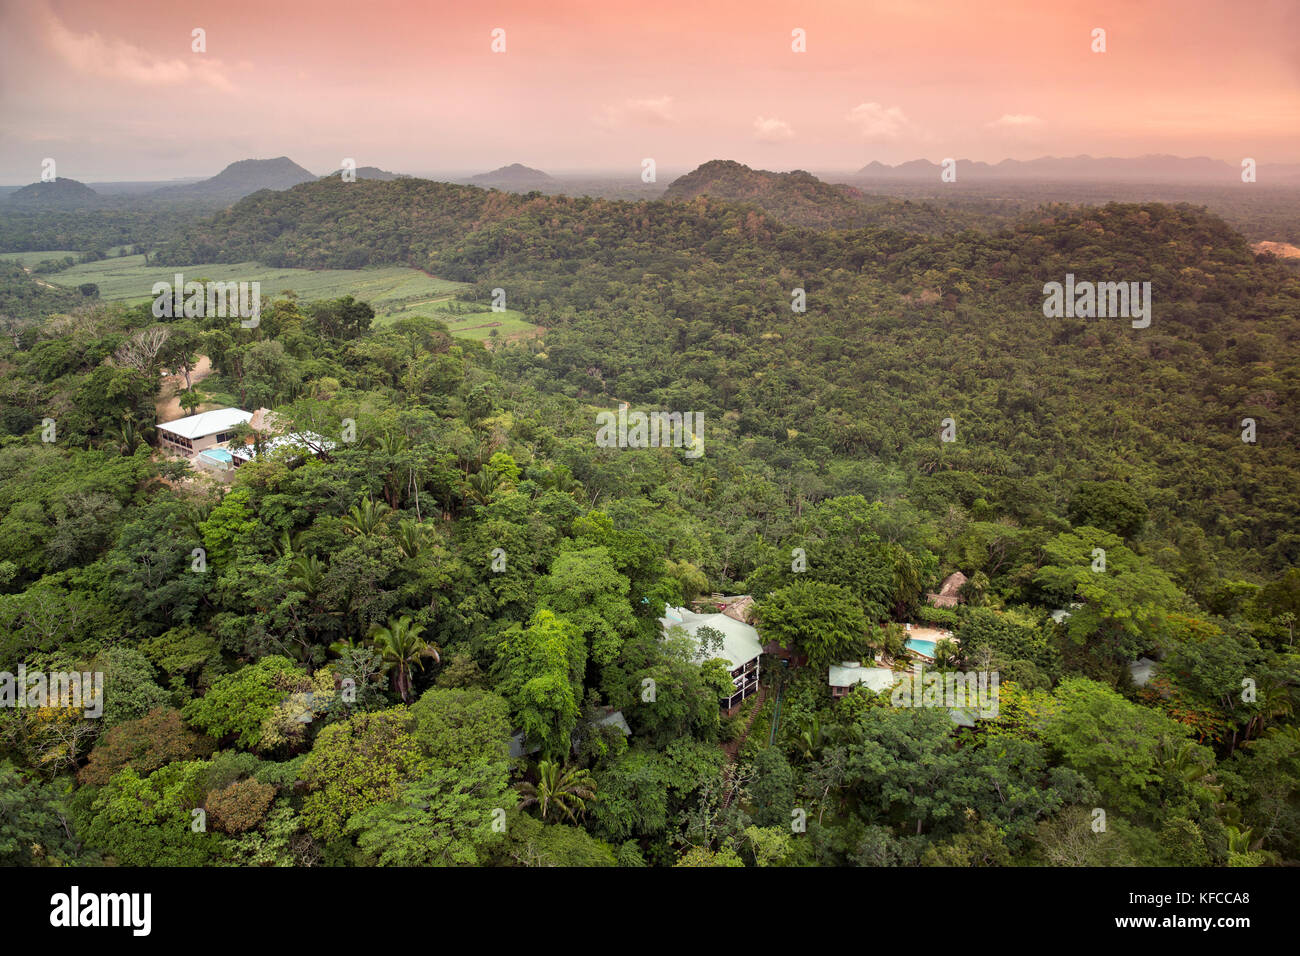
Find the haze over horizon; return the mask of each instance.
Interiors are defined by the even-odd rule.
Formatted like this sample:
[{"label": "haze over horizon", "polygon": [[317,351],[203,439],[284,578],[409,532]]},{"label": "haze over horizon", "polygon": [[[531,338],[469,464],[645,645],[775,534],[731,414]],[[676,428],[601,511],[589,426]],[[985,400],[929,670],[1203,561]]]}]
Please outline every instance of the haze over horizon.
[{"label": "haze over horizon", "polygon": [[[398,172],[481,172],[517,161],[558,174],[624,169],[637,175],[642,157],[654,157],[661,170],[685,170],[720,157],[767,169],[854,170],[874,160],[889,164],[950,156],[984,162],[1045,157],[1209,156],[1235,165],[1248,155],[1261,164],[1300,162],[1300,6],[1277,0],[1250,5],[1248,16],[1225,0],[1157,0],[1137,10],[1114,0],[1041,7],[1027,0],[987,4],[948,0],[919,9],[896,0],[826,3],[811,11],[782,2],[669,4],[631,13],[584,0],[561,0],[542,9],[512,0],[468,10],[380,0],[361,11],[354,4],[288,2],[274,8],[242,0],[194,11],[152,0],[119,11],[80,0],[41,0],[0,9],[0,183],[35,182],[43,157],[56,158],[59,175],[87,182],[212,176],[235,159],[287,156],[314,172],[336,169],[343,157]],[[807,53],[791,52],[791,30],[806,30]],[[1106,53],[1091,52],[1091,31],[1106,29]],[[206,30],[206,53],[191,52],[193,29]],[[505,29],[506,52],[492,53],[492,30]]]}]

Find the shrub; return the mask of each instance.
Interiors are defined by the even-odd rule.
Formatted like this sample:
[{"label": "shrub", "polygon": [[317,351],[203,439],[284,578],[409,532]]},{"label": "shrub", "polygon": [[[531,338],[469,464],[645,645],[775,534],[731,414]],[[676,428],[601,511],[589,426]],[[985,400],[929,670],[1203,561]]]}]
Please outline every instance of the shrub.
[{"label": "shrub", "polygon": [[206,757],[212,753],[214,745],[210,739],[187,728],[182,724],[180,711],[173,708],[158,707],[140,718],[126,721],[108,730],[90,754],[88,763],[78,773],[82,784],[106,785],[113,776],[129,765],[144,777],[169,763]]},{"label": "shrub", "polygon": [[213,790],[208,793],[205,805],[216,829],[225,833],[235,835],[256,828],[265,818],[276,793],[275,787],[250,779],[238,781],[221,790]]}]

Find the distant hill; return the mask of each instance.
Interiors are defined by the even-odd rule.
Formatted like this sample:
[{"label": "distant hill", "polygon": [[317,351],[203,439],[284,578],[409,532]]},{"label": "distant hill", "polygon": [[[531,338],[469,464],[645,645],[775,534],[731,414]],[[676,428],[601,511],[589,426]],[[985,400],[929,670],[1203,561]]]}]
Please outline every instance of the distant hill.
[{"label": "distant hill", "polygon": [[[507,196],[505,202],[491,203],[495,196],[481,188],[404,176],[358,188],[334,174],[281,191],[269,191],[246,197],[207,221],[186,226],[181,235],[163,245],[155,254],[161,264],[258,261],[267,265],[310,268],[358,268],[370,265],[405,264],[427,269],[429,253],[468,235],[525,204],[521,197]],[[363,224],[358,234],[343,234],[337,223],[350,216]],[[278,224],[272,231],[263,227],[273,220]]]},{"label": "distant hill", "polygon": [[[405,174],[399,174],[372,166],[365,166],[355,169],[356,180],[367,180],[390,181],[405,177]],[[342,170],[340,169],[319,178],[323,179],[333,177],[341,178]]]},{"label": "distant hill", "polygon": [[[995,164],[958,159],[956,164],[957,181],[1000,181],[1021,180],[1079,182],[1098,181],[1135,183],[1240,183],[1241,166],[1205,157],[1186,158],[1169,155],[1148,155],[1134,158],[1094,157],[1081,155],[1067,158],[1047,157],[1025,161],[1007,159]],[[941,165],[921,159],[891,166],[874,161],[856,172],[856,180],[939,182]],[[1258,182],[1300,182],[1300,165],[1261,164],[1257,170]]]},{"label": "distant hill", "polygon": [[700,196],[755,205],[784,223],[814,229],[851,229],[869,227],[893,228],[921,234],[935,235],[975,226],[970,215],[941,210],[929,203],[865,195],[851,185],[828,183],[805,171],[799,170],[785,173],[757,170],[731,160],[713,160],[670,183],[662,198],[669,201],[693,199]]},{"label": "distant hill", "polygon": [[103,197],[80,181],[60,177],[51,182],[36,182],[15,191],[7,198],[9,203],[31,207],[48,206],[81,206],[98,204]]},{"label": "distant hill", "polygon": [[756,170],[732,160],[712,160],[672,182],[662,197],[667,200],[688,200],[702,195],[757,205],[783,221],[797,225],[813,227],[865,225],[870,219],[870,212],[859,191],[850,186],[825,183],[810,173],[800,170],[784,173]]},{"label": "distant hill", "polygon": [[285,156],[267,160],[243,160],[231,164],[214,177],[192,184],[166,187],[153,193],[152,197],[170,199],[216,199],[234,201],[263,189],[283,190],[318,178]]},{"label": "distant hill", "polygon": [[[534,206],[517,191],[492,193],[476,186],[404,176],[358,189],[333,174],[283,191],[265,191],[245,198],[207,220],[189,223],[151,254],[151,261],[162,264],[259,262],[272,267],[343,268],[401,264],[429,270],[448,280],[472,275],[482,233]],[[713,163],[677,187],[678,201],[656,199],[602,204],[595,200],[549,197],[546,216],[578,231],[565,234],[565,242],[622,242],[629,222],[653,222],[671,232],[673,223],[688,221],[707,234],[741,223],[756,231],[780,231],[782,216],[811,228],[858,228],[866,224],[910,234],[937,235],[970,227],[972,219],[926,203],[875,197],[862,201],[851,187],[831,186],[804,172],[781,174],[751,170],[737,163]],[[553,237],[538,233],[515,250],[521,257],[549,254]],[[745,207],[730,199],[706,195],[710,184],[719,189],[728,183],[750,199]],[[345,220],[363,224],[357,231],[339,230],[338,224]],[[740,191],[734,176],[755,187]],[[587,217],[593,205],[605,213]]]},{"label": "distant hill", "polygon": [[558,182],[545,172],[517,163],[471,177],[466,181],[471,184],[488,188],[497,188],[512,191],[524,191],[558,186]]}]

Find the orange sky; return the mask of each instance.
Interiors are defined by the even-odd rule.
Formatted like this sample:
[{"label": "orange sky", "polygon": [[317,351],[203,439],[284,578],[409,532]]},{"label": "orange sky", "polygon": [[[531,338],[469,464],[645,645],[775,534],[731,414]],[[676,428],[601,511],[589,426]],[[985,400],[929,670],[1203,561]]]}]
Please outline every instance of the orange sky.
[{"label": "orange sky", "polygon": [[[1295,0],[1091,0],[958,0],[924,3],[899,0],[690,0],[532,0],[528,2],[269,0],[88,2],[84,0],[0,0],[0,183],[37,180],[43,157],[56,158],[59,175],[87,181],[212,175],[234,159],[288,155],[315,173],[335,168],[343,157],[401,172],[479,171],[518,161],[554,172],[625,169],[636,178],[642,157],[654,157],[662,170],[687,169],[711,158],[730,158],[768,169],[852,170],[871,160],[957,157],[988,161],[1054,155],[1130,156],[1156,152],[1264,162],[1300,162],[1300,3]],[[1107,53],[1090,52],[1092,28],[1107,29]],[[807,30],[807,53],[791,52],[791,29]],[[206,29],[207,53],[191,53],[191,30]],[[489,51],[494,27],[506,29],[506,53]]]}]

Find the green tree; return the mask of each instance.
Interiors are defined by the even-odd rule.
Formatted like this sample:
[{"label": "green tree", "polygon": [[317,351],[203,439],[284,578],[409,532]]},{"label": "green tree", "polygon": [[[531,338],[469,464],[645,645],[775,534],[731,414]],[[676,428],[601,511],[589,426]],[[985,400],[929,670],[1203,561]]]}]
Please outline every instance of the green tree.
[{"label": "green tree", "polygon": [[561,552],[553,561],[550,573],[537,581],[538,604],[569,620],[582,631],[593,661],[601,666],[610,663],[617,656],[623,641],[633,633],[636,623],[628,599],[630,585],[628,579],[617,571],[606,547],[594,547],[576,551]]},{"label": "green tree", "polygon": [[195,829],[196,818],[193,811],[202,807],[205,793],[202,787],[208,764],[201,761],[172,762],[143,778],[128,766],[95,796],[90,819],[83,832],[87,844],[122,866],[200,866],[210,863],[221,855],[224,838],[209,828]]},{"label": "green tree", "polygon": [[72,863],[76,854],[76,843],[69,821],[69,815],[56,786],[36,778],[29,778],[7,761],[0,761],[0,864],[8,866],[57,865]]},{"label": "green tree", "polygon": [[557,758],[567,753],[571,745],[571,734],[577,722],[579,709],[575,687],[580,685],[586,649],[581,634],[568,620],[546,609],[538,609],[527,628],[512,627],[498,647],[499,689],[510,703],[514,719],[528,740],[537,742],[549,758]]},{"label": "green tree", "polygon": [[1129,484],[1117,481],[1082,482],[1071,498],[1069,508],[1070,523],[1076,526],[1089,526],[1113,533],[1123,538],[1131,538],[1140,531],[1148,516],[1148,510],[1142,495]]},{"label": "green tree", "polygon": [[778,641],[782,646],[799,648],[807,655],[812,666],[819,668],[844,660],[859,657],[864,649],[868,622],[855,598],[847,589],[836,585],[812,581],[801,581],[780,589],[758,605],[758,613],[765,635]]},{"label": "green tree", "polygon": [[559,764],[544,760],[537,765],[537,782],[525,781],[517,786],[522,797],[521,808],[537,804],[542,819],[547,820],[554,814],[557,818],[562,816],[572,822],[577,823],[577,816],[584,812],[588,802],[596,798],[595,782],[590,772],[574,767],[563,767]]},{"label": "green tree", "polygon": [[507,760],[510,734],[509,707],[507,701],[495,693],[477,688],[431,688],[410,708],[414,724],[412,732],[434,765],[452,768],[466,768],[485,763],[497,763]]},{"label": "green tree", "polygon": [[410,730],[410,715],[405,707],[397,707],[386,711],[356,714],[345,721],[329,725],[322,730],[302,767],[301,777],[307,790],[302,809],[303,820],[314,836],[327,841],[340,837],[352,815],[377,805],[395,800],[403,785],[418,779],[428,771],[428,761]]},{"label": "green tree", "polygon": [[1256,844],[1293,860],[1300,851],[1300,734],[1294,726],[1272,728],[1262,736],[1248,743],[1220,766],[1219,773],[1233,802],[1241,808],[1242,819],[1252,829]]},{"label": "green tree", "polygon": [[294,662],[280,656],[266,656],[256,663],[215,680],[205,695],[190,701],[182,708],[183,717],[190,724],[217,740],[232,738],[238,745],[247,749],[261,749],[267,741],[268,722],[276,709],[292,691],[291,687],[304,675]]},{"label": "green tree", "polygon": [[692,847],[680,857],[675,866],[680,867],[744,867],[743,861],[735,851],[727,846],[715,851],[705,847]]},{"label": "green tree", "polygon": [[754,761],[752,781],[748,788],[752,808],[751,813],[756,825],[763,828],[788,824],[791,812],[797,805],[795,794],[795,777],[794,772],[781,750],[775,747],[767,747],[762,750]]},{"label": "green tree", "polygon": [[1140,813],[1146,804],[1145,793],[1160,779],[1159,762],[1162,742],[1184,740],[1189,733],[1186,727],[1151,709],[1131,703],[1109,688],[1090,680],[1072,677],[1062,681],[1053,694],[1053,706],[1040,725],[1043,739],[1059,753],[1063,763],[1092,781],[1100,793],[1105,805],[1126,813]]},{"label": "green tree", "polygon": [[507,764],[503,762],[432,768],[417,779],[402,786],[395,800],[379,804],[351,815],[346,830],[356,837],[362,860],[366,865],[397,866],[474,866],[483,864],[492,843],[500,841],[506,813],[516,801],[508,786]]},{"label": "green tree", "polygon": [[440,663],[440,657],[438,649],[422,638],[424,627],[414,624],[409,614],[395,619],[391,617],[386,625],[372,625],[370,632],[371,641],[381,656],[384,673],[392,673],[395,689],[404,703],[410,703],[412,692],[412,668],[423,670],[423,658],[430,657]]},{"label": "green tree", "polygon": [[1141,651],[1159,645],[1166,633],[1168,613],[1185,605],[1186,599],[1164,572],[1123,545],[1117,536],[1094,528],[1084,527],[1059,535],[1043,547],[1047,562],[1036,574],[1034,581],[1061,602],[1082,602],[1083,608],[1073,608],[1065,623],[1067,636],[1075,645],[1089,645],[1102,660],[1125,662],[1135,659]]}]

